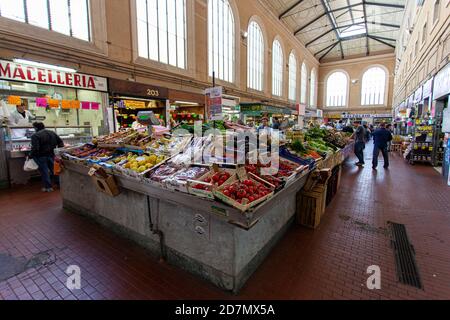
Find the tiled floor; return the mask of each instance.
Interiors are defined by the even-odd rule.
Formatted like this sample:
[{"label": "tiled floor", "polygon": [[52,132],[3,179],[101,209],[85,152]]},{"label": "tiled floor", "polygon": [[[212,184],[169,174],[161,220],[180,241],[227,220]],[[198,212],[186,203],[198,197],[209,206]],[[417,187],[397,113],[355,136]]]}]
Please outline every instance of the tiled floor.
[{"label": "tiled floor", "polygon": [[[341,188],[339,193],[328,209],[319,229],[314,231],[295,226],[287,234],[253,276],[237,297],[226,293],[191,275],[158,261],[139,247],[98,226],[87,219],[63,211],[58,193],[41,194],[38,186],[24,187],[9,191],[0,191],[0,253],[29,259],[38,253],[47,252],[47,264],[37,269],[32,269],[0,283],[0,299],[254,299],[450,299],[450,191],[437,172],[430,167],[408,165],[399,156],[394,156],[390,170],[373,172],[369,164],[363,169],[355,168],[350,161],[345,165]],[[388,221],[405,224],[417,254],[417,262],[424,285],[424,291],[399,284],[397,280],[393,254],[385,229]],[[80,265],[82,272],[82,290],[69,291],[66,287],[66,268],[70,265]],[[370,290],[366,288],[367,268],[372,265],[381,266],[382,290]]]}]

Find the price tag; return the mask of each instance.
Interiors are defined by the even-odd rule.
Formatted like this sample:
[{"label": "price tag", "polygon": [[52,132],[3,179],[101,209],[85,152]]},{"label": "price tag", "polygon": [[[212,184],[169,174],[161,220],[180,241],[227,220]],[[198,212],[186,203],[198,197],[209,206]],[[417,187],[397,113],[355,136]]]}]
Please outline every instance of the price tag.
[{"label": "price tag", "polygon": [[215,173],[218,173],[220,171],[219,166],[218,164],[214,164],[213,163],[212,168]]}]

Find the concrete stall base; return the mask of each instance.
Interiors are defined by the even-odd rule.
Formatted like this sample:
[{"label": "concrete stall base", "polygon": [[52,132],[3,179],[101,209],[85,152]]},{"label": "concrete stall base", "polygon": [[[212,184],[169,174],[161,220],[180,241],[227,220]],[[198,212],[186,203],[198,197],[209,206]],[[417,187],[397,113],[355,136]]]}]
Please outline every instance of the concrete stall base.
[{"label": "concrete stall base", "polygon": [[[168,263],[178,266],[211,282],[222,289],[237,293],[265,258],[294,221],[296,210],[296,194],[303,186],[307,178],[307,173],[249,215],[243,214],[220,203],[177,192],[173,192],[148,186],[139,181],[123,178],[117,179],[121,192],[120,196],[114,197],[98,192],[91,178],[87,175],[88,169],[79,165],[67,164],[61,178],[61,187],[64,208],[71,212],[88,216],[109,229],[136,242],[156,255],[162,256]],[[250,226],[248,230],[236,225],[239,218]]]}]

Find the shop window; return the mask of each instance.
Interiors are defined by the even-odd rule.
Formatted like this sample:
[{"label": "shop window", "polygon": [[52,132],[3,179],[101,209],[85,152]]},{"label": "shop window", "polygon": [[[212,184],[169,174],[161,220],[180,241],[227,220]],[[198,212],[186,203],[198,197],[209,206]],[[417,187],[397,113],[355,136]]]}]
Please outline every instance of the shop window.
[{"label": "shop window", "polygon": [[252,21],[249,26],[248,31],[248,53],[247,57],[248,61],[248,88],[256,90],[261,91],[263,90],[264,64],[264,40],[261,28],[255,21]]},{"label": "shop window", "polygon": [[140,57],[156,61],[183,69],[186,69],[186,0],[136,0],[138,39],[138,53]]},{"label": "shop window", "polygon": [[276,39],[273,43],[272,58],[272,94],[276,96],[282,96],[283,86],[283,53],[280,42]]},{"label": "shop window", "polygon": [[380,67],[373,67],[366,71],[363,76],[362,83],[362,105],[383,105],[385,102],[386,84],[387,78],[385,70]]},{"label": "shop window", "polygon": [[208,16],[209,50],[209,75],[213,78],[213,71],[216,78],[229,82],[234,82],[235,64],[235,25],[233,13],[228,0],[208,0]]},{"label": "shop window", "polygon": [[327,107],[345,107],[347,103],[348,79],[347,75],[343,72],[335,72],[329,76],[327,82],[326,89],[327,93],[326,97],[327,99],[326,101]]},{"label": "shop window", "polygon": [[316,93],[317,77],[317,73],[315,68],[313,68],[311,72],[310,87],[310,105],[312,106],[316,106]]},{"label": "shop window", "polygon": [[289,57],[289,99],[292,101],[296,101],[297,79],[297,61],[295,56],[293,52],[292,52]]},{"label": "shop window", "polygon": [[307,68],[305,63],[303,63],[301,69],[301,84],[300,101],[302,104],[306,104],[307,102],[307,95],[308,79],[308,75]]},{"label": "shop window", "polygon": [[14,0],[0,0],[0,15],[5,18],[11,19],[67,35],[68,36],[91,42],[90,27],[89,0],[26,0],[22,1]]}]

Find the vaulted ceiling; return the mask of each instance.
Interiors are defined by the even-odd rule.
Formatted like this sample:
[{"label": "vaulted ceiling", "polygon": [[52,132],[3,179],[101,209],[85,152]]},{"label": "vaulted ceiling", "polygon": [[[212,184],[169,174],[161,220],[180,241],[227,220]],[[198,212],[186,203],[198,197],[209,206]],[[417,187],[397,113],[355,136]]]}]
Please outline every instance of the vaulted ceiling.
[{"label": "vaulted ceiling", "polygon": [[383,53],[394,52],[404,10],[405,0],[264,0],[268,6],[306,46],[320,61],[336,60],[359,56],[373,55]]}]

